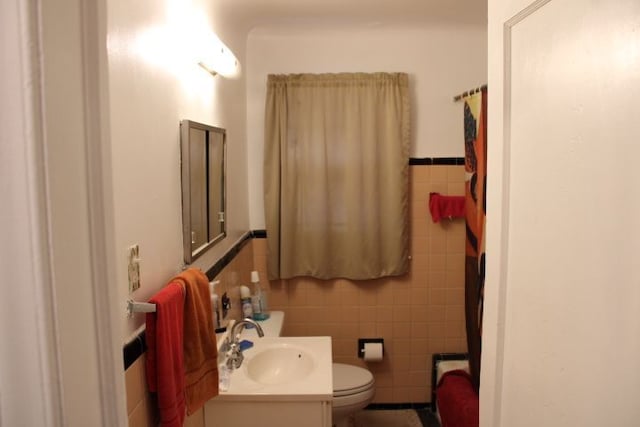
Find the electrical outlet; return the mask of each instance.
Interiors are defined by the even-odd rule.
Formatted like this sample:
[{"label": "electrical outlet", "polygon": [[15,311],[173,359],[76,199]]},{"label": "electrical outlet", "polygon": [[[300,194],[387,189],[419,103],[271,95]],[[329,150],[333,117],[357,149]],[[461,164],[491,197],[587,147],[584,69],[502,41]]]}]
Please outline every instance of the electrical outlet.
[{"label": "electrical outlet", "polygon": [[135,245],[128,247],[128,273],[129,289],[129,293],[133,293],[135,291],[140,288],[140,266],[139,247],[136,243]]}]

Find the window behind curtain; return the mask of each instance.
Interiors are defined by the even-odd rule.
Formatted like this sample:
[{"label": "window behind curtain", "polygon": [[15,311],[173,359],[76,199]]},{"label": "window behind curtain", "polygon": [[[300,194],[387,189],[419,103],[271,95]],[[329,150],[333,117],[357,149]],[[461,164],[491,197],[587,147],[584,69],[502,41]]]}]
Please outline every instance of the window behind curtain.
[{"label": "window behind curtain", "polygon": [[408,75],[404,73],[343,73],[339,74],[323,74],[269,75],[266,104],[265,131],[265,207],[268,253],[268,274],[270,279],[310,276],[323,279],[335,278],[366,279],[404,274],[409,269],[408,185],[409,119]]}]

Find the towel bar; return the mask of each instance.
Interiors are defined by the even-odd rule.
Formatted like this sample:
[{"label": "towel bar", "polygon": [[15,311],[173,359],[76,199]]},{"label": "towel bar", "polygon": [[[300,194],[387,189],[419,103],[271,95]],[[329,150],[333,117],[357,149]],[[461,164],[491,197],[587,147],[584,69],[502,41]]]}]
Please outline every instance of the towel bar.
[{"label": "towel bar", "polygon": [[127,316],[132,318],[133,313],[141,313],[156,312],[156,305],[151,303],[136,302],[130,299],[127,302]]}]

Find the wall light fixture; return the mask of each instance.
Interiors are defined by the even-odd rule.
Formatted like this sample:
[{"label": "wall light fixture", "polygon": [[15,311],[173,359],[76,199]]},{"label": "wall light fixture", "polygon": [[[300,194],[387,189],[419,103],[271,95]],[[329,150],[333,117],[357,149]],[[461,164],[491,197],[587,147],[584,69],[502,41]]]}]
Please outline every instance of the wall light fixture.
[{"label": "wall light fixture", "polygon": [[237,78],[240,74],[240,63],[233,53],[215,34],[211,33],[206,43],[200,45],[205,47],[201,51],[202,58],[197,64],[213,75],[219,74],[224,77],[229,78]]}]

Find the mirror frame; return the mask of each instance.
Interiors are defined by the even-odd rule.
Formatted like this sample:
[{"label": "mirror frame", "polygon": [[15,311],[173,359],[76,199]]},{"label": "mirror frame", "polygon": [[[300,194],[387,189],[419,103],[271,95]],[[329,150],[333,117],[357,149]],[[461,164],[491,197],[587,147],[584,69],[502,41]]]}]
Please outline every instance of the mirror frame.
[{"label": "mirror frame", "polygon": [[[183,240],[184,260],[186,264],[190,264],[214,245],[226,237],[226,129],[212,126],[188,120],[181,120],[180,125],[181,168],[182,210]],[[211,134],[217,134],[222,136],[222,153],[221,178],[221,200],[222,216],[219,221],[221,225],[221,232],[215,236],[209,236],[209,229],[207,225],[207,242],[192,251],[192,232],[191,215],[192,211],[191,200],[191,171],[192,167],[190,163],[192,142],[189,134],[192,129],[196,129],[204,131],[206,135],[205,141],[206,145],[205,152],[207,165],[206,170],[207,217],[209,218],[212,207],[209,197],[209,188],[211,181],[211,171],[209,167],[209,139]]]}]

